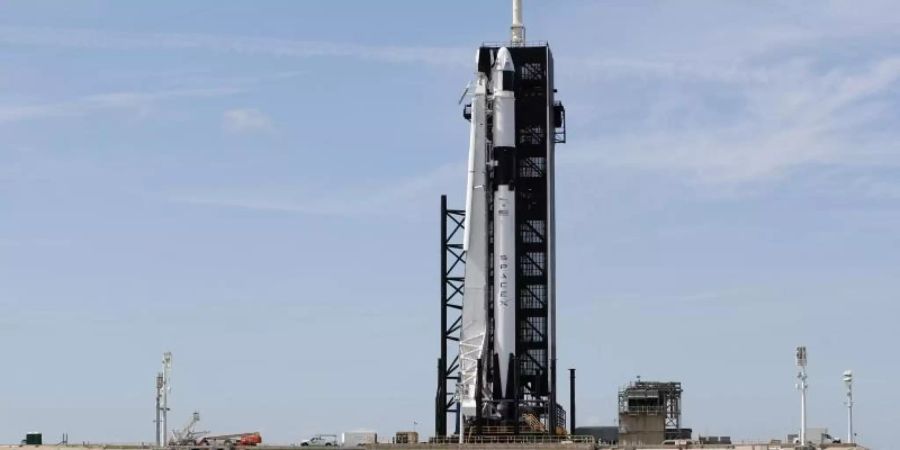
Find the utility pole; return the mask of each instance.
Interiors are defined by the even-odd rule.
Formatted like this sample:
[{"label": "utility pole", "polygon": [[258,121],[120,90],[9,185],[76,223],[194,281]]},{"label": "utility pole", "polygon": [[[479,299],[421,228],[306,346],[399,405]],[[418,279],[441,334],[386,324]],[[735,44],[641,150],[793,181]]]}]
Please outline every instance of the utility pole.
[{"label": "utility pole", "polygon": [[154,422],[155,426],[155,442],[157,447],[162,447],[161,420],[161,402],[163,383],[163,374],[158,372],[156,379],[156,404],[155,411],[156,417]]},{"label": "utility pole", "polygon": [[799,370],[797,375],[798,381],[796,386],[801,394],[801,418],[800,441],[801,446],[805,447],[807,443],[806,436],[807,432],[806,411],[806,392],[808,387],[807,382],[807,375],[806,371],[807,363],[807,352],[805,346],[799,346],[796,350],[796,363]]},{"label": "utility pole", "polygon": [[847,443],[855,443],[855,435],[853,431],[853,397],[852,390],[853,374],[851,370],[846,370],[843,374],[843,380],[847,389],[847,399],[846,403],[848,410],[848,432]]}]

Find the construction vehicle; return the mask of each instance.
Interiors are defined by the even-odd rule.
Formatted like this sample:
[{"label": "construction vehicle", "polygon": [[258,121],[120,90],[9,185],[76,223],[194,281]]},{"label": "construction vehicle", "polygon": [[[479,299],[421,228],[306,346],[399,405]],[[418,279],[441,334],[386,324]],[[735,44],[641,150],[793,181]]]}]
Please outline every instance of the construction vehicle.
[{"label": "construction vehicle", "polygon": [[199,412],[195,411],[190,420],[181,430],[173,430],[169,445],[174,446],[188,446],[194,448],[211,448],[222,449],[231,448],[235,446],[256,446],[262,443],[262,439],[259,432],[240,433],[219,435],[209,435],[209,431],[198,431],[194,429],[197,424],[200,420]]},{"label": "construction vehicle", "polygon": [[247,433],[242,433],[208,436],[203,437],[198,443],[199,445],[204,446],[220,448],[224,447],[227,448],[237,446],[256,446],[262,443],[261,433],[257,432],[249,432]]}]

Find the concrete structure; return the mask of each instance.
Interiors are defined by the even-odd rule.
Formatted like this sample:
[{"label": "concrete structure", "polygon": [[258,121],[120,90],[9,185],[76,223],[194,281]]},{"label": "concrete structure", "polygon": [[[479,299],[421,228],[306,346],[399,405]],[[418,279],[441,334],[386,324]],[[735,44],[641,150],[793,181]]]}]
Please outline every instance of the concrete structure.
[{"label": "concrete structure", "polygon": [[681,384],[677,382],[649,382],[638,379],[619,391],[619,443],[623,445],[653,445],[660,444],[669,439],[680,438],[681,422]]},{"label": "concrete structure", "polygon": [[665,420],[664,416],[657,415],[639,414],[630,415],[626,414],[620,414],[619,435],[621,445],[637,445],[660,444],[665,440]]}]

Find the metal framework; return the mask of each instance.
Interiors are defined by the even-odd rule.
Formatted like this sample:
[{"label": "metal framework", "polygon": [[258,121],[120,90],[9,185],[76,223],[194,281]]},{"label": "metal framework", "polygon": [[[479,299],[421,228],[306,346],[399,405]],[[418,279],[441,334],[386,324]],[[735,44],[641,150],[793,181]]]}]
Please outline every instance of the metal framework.
[{"label": "metal framework", "polygon": [[447,436],[448,416],[453,418],[455,434],[459,434],[459,405],[456,395],[456,385],[459,380],[459,358],[458,347],[461,324],[465,258],[462,241],[465,210],[448,209],[446,195],[442,195],[440,209],[440,275],[441,293],[440,356],[438,360],[438,369],[437,390],[435,402],[435,436]]},{"label": "metal framework", "polygon": [[670,430],[681,430],[681,402],[682,388],[680,382],[661,382],[643,381],[637,380],[618,392],[619,415],[665,415],[665,429]]},{"label": "metal framework", "polygon": [[553,272],[553,186],[555,131],[553,73],[553,59],[548,45],[510,47],[510,51],[518,69],[516,84],[516,152],[519,163],[516,180],[516,215],[517,225],[516,248],[517,319],[516,348],[519,362],[517,375],[518,397],[534,399],[529,402],[547,419],[547,430],[554,434],[564,413],[556,402],[555,343],[555,308]]},{"label": "metal framework", "polygon": [[158,373],[156,384],[157,389],[156,394],[156,437],[157,445],[163,445],[167,442],[168,424],[167,416],[170,409],[168,406],[168,400],[171,387],[172,352],[165,352],[163,356],[162,365],[162,370]]}]

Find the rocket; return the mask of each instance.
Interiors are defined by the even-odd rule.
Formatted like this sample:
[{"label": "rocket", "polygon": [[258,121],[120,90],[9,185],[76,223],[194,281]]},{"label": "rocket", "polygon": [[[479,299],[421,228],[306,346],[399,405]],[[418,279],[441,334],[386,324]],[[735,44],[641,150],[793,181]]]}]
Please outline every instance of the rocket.
[{"label": "rocket", "polygon": [[515,98],[514,87],[515,69],[509,50],[503,46],[497,53],[491,76],[493,100],[493,217],[494,244],[493,261],[494,272],[493,287],[494,337],[493,343],[495,368],[494,393],[495,399],[511,399],[517,395],[513,392],[512,371],[516,349],[516,252],[515,183],[516,169]]},{"label": "rocket", "polygon": [[[476,61],[483,71],[478,71],[471,106],[467,114],[471,123],[463,246],[466,256],[460,342],[460,400],[463,416],[508,416],[512,411],[509,402],[515,398],[513,375],[516,347],[516,239],[515,182],[517,166],[516,151],[514,78],[515,70],[509,49],[500,48],[491,66],[483,67],[485,61]],[[477,411],[480,399],[488,400],[482,411]],[[479,58],[490,56],[479,52]],[[493,266],[493,281],[489,278]],[[488,315],[493,309],[493,319]]]},{"label": "rocket", "polygon": [[[479,398],[490,397],[489,388],[484,382],[485,374],[477,372],[479,364],[487,353],[489,285],[488,195],[487,150],[487,74],[478,72],[470,112],[470,135],[463,247],[466,257],[463,293],[463,304],[460,337],[460,400],[463,416],[475,416]],[[479,54],[476,58],[476,67],[478,63]]]}]

